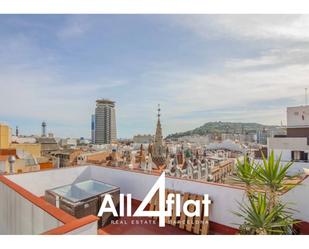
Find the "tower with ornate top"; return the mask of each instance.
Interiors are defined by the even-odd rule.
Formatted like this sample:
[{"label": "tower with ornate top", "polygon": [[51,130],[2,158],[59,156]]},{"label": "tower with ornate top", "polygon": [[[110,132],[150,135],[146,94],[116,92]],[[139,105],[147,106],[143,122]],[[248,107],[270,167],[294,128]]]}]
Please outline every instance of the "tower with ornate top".
[{"label": "tower with ornate top", "polygon": [[153,161],[157,167],[161,166],[161,167],[165,165],[165,151],[163,143],[162,129],[160,119],[161,113],[160,105],[158,105],[158,111],[157,118],[158,116],[157,122],[156,131],[152,148],[151,156]]}]

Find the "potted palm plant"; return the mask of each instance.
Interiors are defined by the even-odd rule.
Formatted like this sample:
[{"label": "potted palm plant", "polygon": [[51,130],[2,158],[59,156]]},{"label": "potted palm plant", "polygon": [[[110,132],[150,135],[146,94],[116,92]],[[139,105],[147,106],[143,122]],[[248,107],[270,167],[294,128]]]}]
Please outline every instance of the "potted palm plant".
[{"label": "potted palm plant", "polygon": [[288,179],[296,176],[288,176],[287,172],[292,165],[292,162],[286,163],[284,166],[281,162],[281,156],[276,160],[272,150],[267,160],[263,154],[262,157],[262,163],[258,163],[245,157],[243,161],[237,161],[236,170],[234,178],[234,182],[245,185],[247,203],[239,203],[239,212],[232,212],[243,219],[243,224],[238,224],[239,226],[240,234],[293,234],[293,225],[297,222],[292,218],[293,210],[288,205],[281,202],[280,198],[279,198],[282,192],[294,186],[297,183],[288,183]]}]

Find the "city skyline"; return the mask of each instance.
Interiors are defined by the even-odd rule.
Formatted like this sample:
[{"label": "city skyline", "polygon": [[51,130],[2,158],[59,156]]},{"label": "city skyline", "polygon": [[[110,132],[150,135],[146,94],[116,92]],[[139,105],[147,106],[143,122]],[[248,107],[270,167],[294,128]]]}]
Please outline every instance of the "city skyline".
[{"label": "city skyline", "polygon": [[304,90],[309,84],[307,73],[309,68],[309,47],[307,43],[309,39],[309,15],[287,15],[163,15],[60,15],[50,16],[16,15],[8,16],[2,15],[0,19],[0,105],[7,108],[0,108],[0,119],[13,127],[18,126],[21,134],[40,134],[40,125],[43,120],[47,122],[48,131],[63,137],[90,137],[90,118],[95,106],[95,99],[106,98],[114,100],[117,106],[117,130],[119,138],[130,137],[136,134],[155,133],[156,107],[159,102],[162,107],[162,126],[165,136],[171,133],[189,130],[200,126],[209,121],[229,121],[252,122],[280,125],[281,121],[285,122],[285,106],[305,104]]}]

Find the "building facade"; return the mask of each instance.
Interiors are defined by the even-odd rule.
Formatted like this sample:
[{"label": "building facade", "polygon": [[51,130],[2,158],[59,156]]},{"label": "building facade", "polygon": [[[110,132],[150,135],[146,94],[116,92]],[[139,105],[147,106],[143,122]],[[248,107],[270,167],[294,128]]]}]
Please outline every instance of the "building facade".
[{"label": "building facade", "polygon": [[153,142],[154,136],[150,134],[141,135],[139,134],[140,135],[135,135],[133,138],[133,143],[140,144],[151,144]]},{"label": "building facade", "polygon": [[269,138],[267,143],[268,149],[268,154],[273,150],[276,157],[277,158],[281,156],[282,161],[294,161],[293,167],[296,167],[300,169],[304,168],[308,168],[308,164],[309,156],[308,158],[309,150],[309,105],[304,106],[288,107],[287,110],[287,124],[286,135],[280,135]]},{"label": "building facade", "polygon": [[95,144],[109,144],[115,142],[116,142],[117,137],[116,132],[116,120],[115,107],[115,103],[116,102],[105,99],[101,99],[96,101],[95,117]]},{"label": "building facade", "polygon": [[10,142],[11,135],[11,131],[9,126],[5,124],[1,124],[0,122],[0,149],[3,148],[7,148],[9,147],[11,140]]}]

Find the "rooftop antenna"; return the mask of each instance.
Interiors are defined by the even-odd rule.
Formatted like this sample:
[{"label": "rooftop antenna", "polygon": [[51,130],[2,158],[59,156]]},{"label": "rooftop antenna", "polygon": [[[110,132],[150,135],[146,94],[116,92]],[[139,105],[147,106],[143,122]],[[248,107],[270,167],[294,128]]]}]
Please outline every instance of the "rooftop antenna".
[{"label": "rooftop antenna", "polygon": [[305,88],[305,104],[306,106],[308,101],[306,100],[308,99],[307,96],[307,88]]}]

